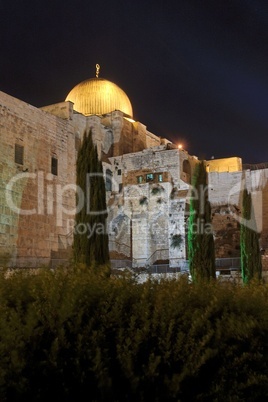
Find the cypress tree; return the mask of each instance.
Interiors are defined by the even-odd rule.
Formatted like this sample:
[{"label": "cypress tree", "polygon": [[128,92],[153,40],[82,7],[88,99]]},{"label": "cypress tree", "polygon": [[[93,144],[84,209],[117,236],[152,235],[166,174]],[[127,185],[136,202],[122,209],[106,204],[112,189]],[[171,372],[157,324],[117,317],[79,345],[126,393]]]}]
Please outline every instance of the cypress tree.
[{"label": "cypress tree", "polygon": [[[87,134],[85,131],[81,146],[78,152],[76,169],[77,177],[76,183],[79,190],[84,196],[84,202],[82,207],[77,212],[75,220],[76,222],[73,247],[74,251],[74,261],[83,263],[87,266],[102,265],[109,263],[108,235],[106,228],[107,211],[106,204],[106,194],[103,173],[102,163],[98,159],[97,149],[92,140],[92,133]],[[77,206],[79,201],[79,193],[77,193]]]},{"label": "cypress tree", "polygon": [[[242,279],[244,283],[248,283],[250,281],[254,278],[260,280],[262,276],[262,265],[261,254],[259,244],[259,235],[252,206],[252,198],[250,194],[245,188],[243,192],[242,209],[242,222],[240,228],[240,238],[241,260],[241,267]],[[249,220],[250,222],[250,228],[249,225]]]},{"label": "cypress tree", "polygon": [[190,203],[188,225],[188,251],[189,267],[192,278],[194,282],[205,280],[213,279],[216,277],[215,270],[215,256],[214,241],[211,220],[211,208],[208,199],[207,174],[204,160],[196,166],[193,177],[192,184],[192,189]]}]

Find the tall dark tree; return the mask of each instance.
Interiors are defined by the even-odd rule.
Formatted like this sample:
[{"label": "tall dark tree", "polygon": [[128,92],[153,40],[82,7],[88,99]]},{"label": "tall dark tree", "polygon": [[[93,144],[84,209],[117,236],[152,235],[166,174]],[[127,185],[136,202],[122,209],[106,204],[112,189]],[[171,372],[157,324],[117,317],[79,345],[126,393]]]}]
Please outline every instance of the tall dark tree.
[{"label": "tall dark tree", "polygon": [[260,248],[259,243],[259,235],[254,213],[254,209],[252,207],[252,199],[251,194],[245,188],[243,192],[242,209],[242,220],[240,228],[240,239],[241,259],[241,263],[242,279],[244,283],[248,283],[250,281],[254,278],[260,280],[262,276],[262,264]]},{"label": "tall dark tree", "polygon": [[85,132],[81,146],[78,152],[76,172],[77,174],[77,205],[78,209],[75,221],[76,221],[74,237],[74,261],[81,262],[88,266],[103,265],[109,263],[108,235],[106,228],[107,211],[106,204],[106,196],[105,185],[103,175],[102,163],[98,158],[97,149],[92,140],[92,133]]},{"label": "tall dark tree", "polygon": [[190,272],[194,282],[205,280],[213,279],[216,277],[215,268],[215,255],[214,242],[211,219],[211,211],[210,204],[208,200],[208,192],[206,167],[204,161],[201,161],[196,167],[193,175],[188,224],[188,255]]}]

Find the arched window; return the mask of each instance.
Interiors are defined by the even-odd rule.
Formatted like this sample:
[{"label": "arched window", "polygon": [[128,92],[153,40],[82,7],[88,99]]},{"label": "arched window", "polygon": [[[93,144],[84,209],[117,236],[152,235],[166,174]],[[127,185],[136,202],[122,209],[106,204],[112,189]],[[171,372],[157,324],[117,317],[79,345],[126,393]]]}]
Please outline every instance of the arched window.
[{"label": "arched window", "polygon": [[112,191],[112,171],[108,169],[106,171],[106,176],[105,183],[106,191]]},{"label": "arched window", "polygon": [[190,183],[191,179],[191,166],[188,160],[185,159],[183,162],[182,171],[182,178],[185,182]]}]

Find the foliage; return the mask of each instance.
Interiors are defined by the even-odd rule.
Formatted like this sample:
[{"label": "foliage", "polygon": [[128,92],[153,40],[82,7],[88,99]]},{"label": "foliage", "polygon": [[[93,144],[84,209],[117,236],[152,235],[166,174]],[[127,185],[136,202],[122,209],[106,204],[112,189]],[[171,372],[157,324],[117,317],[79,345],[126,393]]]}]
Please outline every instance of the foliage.
[{"label": "foliage", "polygon": [[213,234],[211,220],[211,211],[210,204],[208,200],[207,175],[206,168],[203,160],[201,163],[197,164],[194,172],[192,186],[192,191],[190,201],[190,213],[188,223],[188,255],[190,271],[194,282],[211,279],[215,279],[215,254]]},{"label": "foliage", "polygon": [[162,186],[158,185],[154,186],[153,186],[151,190],[151,194],[154,195],[160,194],[160,193],[164,191],[164,188]]},{"label": "foliage", "polygon": [[170,199],[174,199],[176,195],[178,192],[178,188],[177,187],[173,187],[170,194]]},{"label": "foliage", "polygon": [[142,205],[147,205],[148,204],[148,200],[146,196],[142,196],[139,200],[139,204]]},{"label": "foliage", "polygon": [[183,241],[182,235],[180,234],[176,234],[171,237],[171,241],[170,245],[173,249],[178,248],[180,247]]},{"label": "foliage", "polygon": [[264,400],[267,395],[268,373],[267,361],[268,343],[268,285],[254,284],[244,287],[206,282],[202,284],[189,284],[187,279],[154,281],[150,278],[146,283],[137,284],[130,278],[108,278],[99,270],[89,270],[83,264],[73,269],[58,269],[54,271],[45,269],[36,275],[23,271],[8,275],[4,272],[0,276],[0,397],[1,402],[16,401],[46,401],[50,399],[64,401],[84,400],[95,401],[147,401],[152,400],[160,402],[191,401],[208,401],[229,402],[240,401],[255,402]]},{"label": "foliage", "polygon": [[[76,214],[76,230],[74,234],[74,258],[75,262],[82,262],[89,266],[93,264],[104,264],[109,261],[108,238],[106,227],[107,212],[106,203],[106,194],[101,160],[99,161],[96,147],[93,144],[91,131],[89,134],[84,133],[83,141],[78,153],[77,162],[77,186],[81,189],[84,196],[84,202],[82,207]],[[77,205],[79,205],[79,194],[77,194]],[[77,230],[81,226],[83,230]]]},{"label": "foliage", "polygon": [[[260,248],[259,243],[259,233],[257,232],[257,228],[254,215],[254,211],[252,207],[252,201],[251,194],[244,188],[243,194],[242,217],[243,221],[240,227],[240,240],[241,260],[241,264],[242,278],[244,283],[247,283],[254,278],[260,280],[262,275],[262,264]],[[250,227],[247,225],[250,221]],[[253,228],[255,225],[255,231]]]}]

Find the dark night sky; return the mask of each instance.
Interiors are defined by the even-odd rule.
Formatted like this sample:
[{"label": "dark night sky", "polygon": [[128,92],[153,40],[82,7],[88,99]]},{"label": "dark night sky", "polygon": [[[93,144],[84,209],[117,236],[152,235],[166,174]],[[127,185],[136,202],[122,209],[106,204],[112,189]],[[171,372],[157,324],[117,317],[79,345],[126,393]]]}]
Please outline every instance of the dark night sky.
[{"label": "dark night sky", "polygon": [[114,1],[62,0],[0,0],[0,90],[38,107],[62,101],[76,84],[95,75],[95,63],[101,64],[100,76],[116,83],[129,95],[134,111],[134,118],[146,125],[149,131],[178,143],[182,142],[186,150],[200,158],[241,156],[245,163],[268,162],[268,0],[180,0],[174,1],[118,0]]}]

